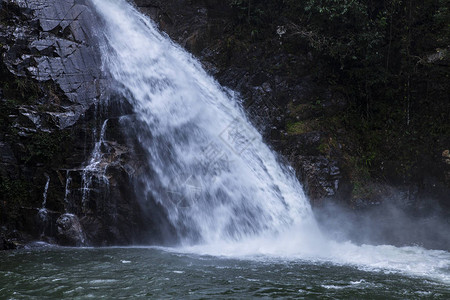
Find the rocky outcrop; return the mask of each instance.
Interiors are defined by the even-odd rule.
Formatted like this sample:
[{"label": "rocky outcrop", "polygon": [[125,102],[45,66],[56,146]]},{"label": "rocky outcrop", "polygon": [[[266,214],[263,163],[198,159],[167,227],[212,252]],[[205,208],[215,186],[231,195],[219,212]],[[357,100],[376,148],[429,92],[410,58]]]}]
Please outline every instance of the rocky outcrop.
[{"label": "rocky outcrop", "polygon": [[86,243],[86,238],[81,225],[78,219],[75,215],[71,214],[63,214],[58,218],[56,222],[57,228],[57,235],[58,241],[61,245],[72,246],[84,246]]},{"label": "rocky outcrop", "polygon": [[[96,118],[94,106],[99,102],[103,86],[101,77],[100,58],[94,39],[84,24],[93,21],[93,13],[81,1],[35,1],[3,1],[1,9],[2,20],[0,40],[2,56],[1,65],[2,75],[1,82],[2,128],[0,136],[2,170],[0,176],[0,187],[2,191],[2,199],[0,223],[12,230],[24,231],[31,234],[30,238],[41,238],[50,239],[56,235],[56,221],[59,215],[66,211],[63,170],[81,166],[86,159],[86,155],[91,149],[91,128],[86,125]],[[47,219],[43,220],[38,215],[38,211],[43,209],[44,196],[46,201]],[[47,175],[49,179],[49,191],[43,195]]]},{"label": "rocky outcrop", "polygon": [[444,166],[445,172],[445,181],[449,183],[450,185],[450,150],[444,150],[442,154],[442,158]]},{"label": "rocky outcrop", "polygon": [[[134,186],[141,164],[138,148],[123,135],[119,122],[120,116],[132,113],[126,100],[110,92],[106,75],[102,73],[101,60],[95,31],[98,20],[88,1],[70,0],[63,1],[53,0],[8,0],[0,3],[0,56],[0,225],[2,229],[0,249],[20,247],[29,240],[38,239],[70,246],[148,243],[156,236],[147,233],[156,226],[156,222],[143,212],[135,194]],[[39,211],[46,213],[44,218],[39,215]]]},{"label": "rocky outcrop", "polygon": [[3,25],[5,32],[2,37],[1,42],[5,50],[3,54],[3,62],[11,73],[20,78],[34,78],[38,83],[53,82],[62,92],[65,97],[58,97],[56,90],[46,99],[41,99],[41,105],[56,105],[59,111],[49,111],[44,114],[35,111],[36,106],[25,106],[20,108],[21,115],[29,119],[37,129],[44,130],[53,125],[60,129],[72,126],[87,110],[93,103],[98,102],[103,89],[102,80],[100,54],[92,31],[93,27],[84,24],[96,24],[94,13],[81,1],[47,1],[33,0],[31,1],[7,1],[4,5],[4,14],[18,13],[18,15],[9,15],[10,25]]}]

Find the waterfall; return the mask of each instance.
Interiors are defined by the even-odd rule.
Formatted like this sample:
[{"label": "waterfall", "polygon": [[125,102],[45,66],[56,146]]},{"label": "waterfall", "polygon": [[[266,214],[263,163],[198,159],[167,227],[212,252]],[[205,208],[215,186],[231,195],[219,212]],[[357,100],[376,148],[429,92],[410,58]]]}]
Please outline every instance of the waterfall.
[{"label": "waterfall", "polygon": [[[69,199],[70,191],[70,187],[72,180],[69,170],[66,170],[66,180],[65,187],[64,198],[63,202],[65,207],[65,212],[67,213],[69,210],[70,204]],[[84,189],[83,190],[84,192]]]},{"label": "waterfall", "polygon": [[50,178],[46,173],[45,175],[46,179],[46,183],[44,188],[43,197],[43,201],[41,207],[38,212],[39,217],[43,223],[47,221],[47,216],[48,214],[46,206],[47,202],[47,196],[50,182]]},{"label": "waterfall", "polygon": [[[90,189],[92,185],[92,180],[94,176],[98,177],[102,181],[108,185],[109,181],[105,174],[106,168],[106,164],[102,162],[103,158],[102,147],[105,142],[104,138],[108,122],[107,118],[103,123],[101,129],[100,134],[97,141],[94,146],[94,148],[90,157],[88,165],[83,169],[82,178],[82,204],[85,205],[87,200],[89,196]],[[66,190],[65,203],[68,192],[67,185],[71,183],[68,180],[66,183]],[[96,131],[94,129],[94,136],[96,135]]]},{"label": "waterfall", "polygon": [[155,24],[123,0],[92,0],[105,25],[99,32],[102,56],[105,71],[116,81],[115,85],[133,106],[139,129],[134,129],[142,146],[147,151],[148,163],[152,171],[146,180],[146,193],[165,208],[170,221],[177,230],[182,242],[210,242],[222,240],[236,240],[260,234],[281,232],[299,223],[306,224],[315,230],[315,224],[310,207],[302,188],[291,169],[280,164],[276,156],[264,143],[261,136],[248,120],[240,104],[240,100],[234,93],[223,88],[203,70],[198,61],[159,32]]},{"label": "waterfall", "polygon": [[[147,174],[142,175],[141,201],[156,201],[163,207],[171,224],[176,230],[181,243],[178,249],[199,254],[246,257],[281,257],[288,259],[304,259],[354,265],[373,270],[392,270],[449,281],[450,253],[443,251],[434,251],[416,247],[406,247],[355,245],[350,242],[340,243],[325,239],[318,228],[305,194],[292,169],[279,163],[276,156],[263,142],[261,136],[249,122],[241,106],[239,97],[231,91],[224,89],[204,71],[198,61],[158,31],[156,25],[124,0],[91,0],[103,23],[98,31],[104,69],[114,83],[110,84],[133,105],[134,115],[121,116],[121,123],[125,133],[136,138],[146,152]],[[94,152],[90,165],[97,168],[99,159]]]}]

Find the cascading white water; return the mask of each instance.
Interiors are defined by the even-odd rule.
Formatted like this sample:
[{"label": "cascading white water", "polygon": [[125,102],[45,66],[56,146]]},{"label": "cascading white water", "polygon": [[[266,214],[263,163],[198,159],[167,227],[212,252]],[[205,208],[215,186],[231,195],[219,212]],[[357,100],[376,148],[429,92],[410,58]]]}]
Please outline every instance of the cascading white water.
[{"label": "cascading white water", "polygon": [[[106,168],[105,164],[102,164],[103,154],[101,148],[104,144],[105,140],[104,139],[108,120],[105,120],[102,125],[100,133],[98,140],[95,144],[88,165],[83,168],[82,179],[82,203],[84,206],[89,196],[90,188],[92,184],[92,180],[95,175],[97,177],[108,185],[108,179],[105,175]],[[66,193],[64,201],[66,202],[69,191],[68,189],[69,179],[66,183]],[[94,131],[94,136],[96,135],[96,131]]]},{"label": "cascading white water", "polygon": [[68,169],[66,172],[66,178],[65,189],[64,198],[63,202],[65,207],[65,212],[67,213],[70,205],[69,201],[70,187],[72,180],[71,175],[70,177],[70,172]]},{"label": "cascading white water", "polygon": [[[414,274],[438,274],[443,280],[450,280],[448,272],[444,270],[450,266],[450,254],[443,251],[427,251],[420,248],[370,247],[358,247],[349,243],[338,243],[326,241],[318,229],[311,210],[301,186],[290,169],[279,164],[275,156],[263,142],[260,135],[248,121],[234,94],[221,88],[203,69],[195,59],[159,32],[153,22],[138,12],[124,0],[91,0],[104,22],[99,34],[102,46],[102,55],[105,69],[118,84],[118,88],[133,106],[140,127],[136,132],[141,143],[148,153],[148,163],[153,172],[146,181],[148,193],[166,209],[170,221],[177,230],[188,251],[207,254],[232,255],[255,255],[259,254],[323,260],[399,270],[407,269]],[[421,265],[416,270],[411,264]],[[189,246],[197,243],[203,246]]]},{"label": "cascading white water", "polygon": [[115,80],[122,85],[122,92],[132,103],[138,119],[151,134],[151,138],[140,138],[144,148],[149,152],[149,164],[157,176],[148,182],[148,192],[166,208],[170,220],[176,228],[182,228],[180,234],[184,242],[201,240],[207,242],[224,239],[237,239],[264,231],[278,231],[297,222],[308,222],[314,227],[311,210],[301,187],[293,173],[281,167],[275,156],[263,142],[261,136],[250,124],[235,98],[208,76],[197,61],[159,32],[151,21],[139,13],[124,1],[101,1],[93,0],[105,23],[104,34],[106,43],[102,53],[105,67]]}]

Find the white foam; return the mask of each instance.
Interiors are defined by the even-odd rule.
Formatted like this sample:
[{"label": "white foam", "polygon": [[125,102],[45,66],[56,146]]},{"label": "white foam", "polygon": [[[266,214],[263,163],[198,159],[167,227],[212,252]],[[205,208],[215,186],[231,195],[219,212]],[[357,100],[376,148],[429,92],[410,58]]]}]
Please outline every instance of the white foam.
[{"label": "white foam", "polygon": [[[362,270],[369,271],[401,273],[407,275],[425,277],[445,283],[450,283],[450,252],[435,250],[429,250],[419,247],[398,247],[387,245],[376,246],[368,245],[359,246],[349,242],[345,243],[325,240],[319,236],[313,239],[308,236],[302,236],[301,231],[292,230],[277,236],[260,237],[244,240],[234,243],[225,242],[184,247],[177,249],[177,251],[205,255],[211,255],[220,257],[256,260],[283,260],[319,262],[328,262],[339,265],[350,265]],[[296,236],[296,232],[301,233]]]}]

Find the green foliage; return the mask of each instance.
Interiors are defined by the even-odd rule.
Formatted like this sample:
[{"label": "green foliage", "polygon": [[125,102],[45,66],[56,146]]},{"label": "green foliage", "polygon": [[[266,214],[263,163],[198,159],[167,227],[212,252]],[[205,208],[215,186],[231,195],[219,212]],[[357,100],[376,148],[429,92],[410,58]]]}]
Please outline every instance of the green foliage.
[{"label": "green foliage", "polygon": [[363,199],[370,198],[372,193],[370,186],[371,179],[370,164],[370,158],[368,161],[367,158],[354,156],[348,156],[347,159],[348,166],[346,167],[351,170],[350,174],[351,178],[350,178],[353,185],[352,197],[355,199]]},{"label": "green foliage", "polygon": [[[19,179],[13,180],[5,176],[0,176],[0,208],[4,211],[0,211],[0,220],[4,223],[10,222],[15,220],[20,214],[19,213],[20,208],[25,204],[23,203],[28,203],[31,196],[30,195],[32,189],[32,185],[24,179]],[[5,216],[7,219],[2,220]]]},{"label": "green foliage", "polygon": [[41,162],[50,165],[54,163],[61,163],[61,157],[67,152],[66,145],[70,144],[70,136],[67,132],[59,131],[51,133],[47,132],[37,132],[31,136],[31,141],[26,145],[27,153],[26,162]]},{"label": "green foliage", "polygon": [[433,21],[436,32],[438,42],[444,45],[450,45],[450,0],[438,0],[438,7],[435,12],[433,16],[434,20]]},{"label": "green foliage", "polygon": [[264,32],[268,29],[270,30],[271,25],[281,14],[284,7],[284,1],[278,1],[274,0],[270,1],[264,0],[227,0],[234,13],[234,17],[237,24],[240,24],[235,28],[242,36],[242,37],[254,40],[260,39],[264,37]]},{"label": "green foliage", "polygon": [[[368,16],[367,13],[367,7],[359,1],[351,0],[307,0],[304,9],[309,15],[309,20],[320,25],[321,27],[321,23],[326,22],[331,22],[338,27],[343,26],[354,26],[363,21],[367,21]],[[312,15],[316,18],[311,19]]]},{"label": "green foliage", "polygon": [[353,183],[352,198],[355,199],[369,199],[372,197],[373,191],[370,185],[367,184],[360,181],[354,181]]},{"label": "green foliage", "polygon": [[12,180],[6,177],[0,177],[0,189],[3,200],[15,206],[17,205],[21,205],[22,201],[29,196],[30,184],[26,181],[21,179],[17,180]]},{"label": "green foliage", "polygon": [[41,92],[37,84],[33,81],[27,78],[23,77],[17,77],[11,82],[4,82],[3,87],[4,96],[8,99],[14,100],[21,104],[32,103],[38,98]]},{"label": "green foliage", "polygon": [[[251,47],[253,40],[273,41],[289,54],[302,56],[311,51],[314,60],[311,72],[317,81],[331,85],[339,94],[343,94],[348,104],[346,111],[339,112],[336,120],[330,122],[330,117],[323,117],[318,128],[308,120],[297,121],[297,116],[308,115],[304,111],[310,111],[319,116],[318,110],[324,109],[312,99],[306,105],[288,107],[290,121],[286,124],[287,134],[298,134],[317,129],[335,133],[335,139],[346,145],[342,151],[350,153],[354,161],[348,164],[358,174],[353,179],[360,187],[364,185],[360,178],[395,176],[411,178],[422,160],[433,160],[437,149],[447,146],[450,129],[450,109],[448,92],[450,88],[450,0],[386,0],[380,1],[358,0],[252,0],[228,0],[236,15],[236,26],[241,35],[236,39],[241,41],[244,36]],[[384,162],[389,162],[395,166],[396,174],[384,174],[379,167]],[[278,68],[275,63],[267,73],[277,74],[285,70],[292,72],[296,66]],[[287,29],[283,37],[275,35],[279,25]],[[326,154],[328,146],[324,143],[319,150]],[[345,129],[341,135],[337,134],[340,129]]]},{"label": "green foliage", "polygon": [[1,101],[0,99],[0,128],[1,132],[7,132],[7,130],[10,124],[9,125],[9,120],[8,115],[12,112],[15,107],[14,103],[11,101]]},{"label": "green foliage", "polygon": [[286,127],[287,131],[288,134],[293,135],[300,134],[304,133],[308,131],[307,128],[306,124],[303,122],[288,122]]},{"label": "green foliage", "polygon": [[[450,113],[448,94],[450,87],[450,74],[448,53],[450,20],[449,8],[450,0],[429,1],[415,1],[388,0],[377,2],[358,0],[352,1],[310,0],[303,5],[300,1],[287,1],[299,11],[303,10],[296,19],[297,25],[294,29],[307,28],[309,34],[308,43],[321,57],[327,60],[318,76],[319,80],[335,82],[338,89],[345,94],[350,104],[350,108],[342,118],[346,120],[344,125],[358,147],[358,162],[351,167],[357,171],[363,169],[380,175],[379,166],[385,160],[396,162],[397,173],[405,178],[409,178],[414,175],[414,169],[426,155],[430,160],[433,152],[448,137]],[[361,181],[355,180],[362,188]]]},{"label": "green foliage", "polygon": [[18,104],[34,103],[35,101],[42,93],[41,89],[35,81],[29,78],[25,77],[16,76],[9,72],[6,66],[0,61],[0,87],[3,93],[3,97]]}]

